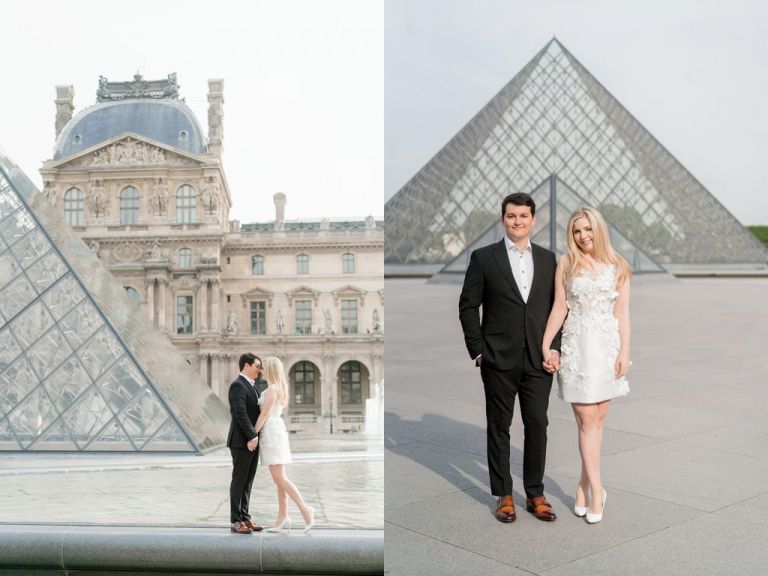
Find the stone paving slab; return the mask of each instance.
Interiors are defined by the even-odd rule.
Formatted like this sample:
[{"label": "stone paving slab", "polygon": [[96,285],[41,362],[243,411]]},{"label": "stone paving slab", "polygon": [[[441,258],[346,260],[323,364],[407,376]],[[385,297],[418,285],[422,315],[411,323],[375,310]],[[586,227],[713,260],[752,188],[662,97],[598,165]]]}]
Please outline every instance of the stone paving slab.
[{"label": "stone paving slab", "polygon": [[[179,526],[229,526],[228,492],[232,469],[230,457],[220,452],[202,456],[59,454],[0,454],[0,524],[24,523],[97,524]],[[317,509],[318,526],[326,528],[383,528],[384,468],[381,440],[362,442],[341,439],[335,442],[323,441],[291,442],[295,451],[305,449],[312,452],[297,452],[295,462],[287,467],[287,475],[299,488],[306,501]],[[267,467],[259,466],[255,477],[250,509],[256,521],[269,526],[277,515],[276,491]],[[291,502],[288,513],[295,518],[298,526],[303,526],[298,511]],[[318,453],[316,449],[338,446],[338,450]]]},{"label": "stone paving slab", "polygon": [[[484,453],[485,420],[480,376],[467,357],[457,317],[459,286],[426,284],[418,280],[387,280],[387,368],[388,374],[385,452],[387,499],[385,512],[388,555],[398,559],[385,567],[389,574],[410,574],[412,565],[429,574],[429,566],[448,567],[445,574],[480,572],[453,570],[447,557],[463,568],[470,565],[467,554],[536,574],[765,574],[768,564],[759,548],[768,515],[766,428],[768,356],[768,278],[647,281],[638,276],[632,286],[633,360],[630,396],[614,401],[607,421],[603,470],[609,497],[603,522],[592,527],[570,513],[579,461],[574,420],[570,407],[551,395],[548,464],[544,488],[560,517],[554,524],[541,523],[525,513],[509,527],[493,520]],[[516,414],[510,447],[518,510],[523,505],[519,467],[523,430]],[[728,544],[712,546],[716,552],[703,552],[718,536],[719,525]],[[675,553],[697,569],[680,569]]]},{"label": "stone paving slab", "polygon": [[548,576],[612,576],[619,574],[626,576],[647,576],[651,574],[667,574],[677,576],[714,576],[756,574],[765,574],[768,563],[768,528],[755,526],[745,522],[711,515],[705,515],[671,527],[661,529],[643,538],[638,538],[595,554],[580,558],[570,563],[542,573]]},{"label": "stone paving slab", "polygon": [[445,543],[412,530],[401,529],[395,525],[389,524],[385,533],[385,573],[406,576],[438,575],[443,576],[464,576],[476,574],[486,576],[528,576],[530,573],[486,556],[481,551],[469,550],[460,545]]}]

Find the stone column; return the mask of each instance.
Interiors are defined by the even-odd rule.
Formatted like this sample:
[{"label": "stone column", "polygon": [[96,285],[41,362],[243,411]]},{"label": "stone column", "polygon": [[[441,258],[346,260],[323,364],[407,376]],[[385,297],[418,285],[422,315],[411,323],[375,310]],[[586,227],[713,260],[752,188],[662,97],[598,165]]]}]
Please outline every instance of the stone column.
[{"label": "stone column", "polygon": [[147,299],[147,306],[148,316],[151,323],[155,326],[157,326],[155,315],[155,300],[154,296],[155,288],[155,279],[146,279]]},{"label": "stone column", "polygon": [[[339,404],[338,392],[335,375],[333,372],[333,363],[334,355],[328,351],[323,354],[323,364],[321,370],[321,384],[320,389],[322,406],[321,410],[324,415],[329,412],[332,416],[333,432],[338,433],[338,424],[340,421],[338,408]],[[330,432],[330,425],[326,431],[324,432]]]},{"label": "stone column", "polygon": [[221,378],[219,361],[220,355],[218,354],[211,354],[211,379],[210,386],[212,390],[217,396],[221,397],[221,389],[222,385]]},{"label": "stone column", "polygon": [[219,310],[221,297],[220,290],[220,279],[216,278],[211,280],[211,329],[217,332],[220,332],[222,328],[219,318]]},{"label": "stone column", "polygon": [[202,279],[200,285],[198,292],[199,296],[199,332],[204,332],[208,330],[208,304],[207,302],[208,280]]},{"label": "stone column", "polygon": [[201,379],[205,384],[210,386],[208,379],[208,363],[207,361],[208,357],[208,353],[201,353],[198,355],[199,361],[199,372]]},{"label": "stone column", "polygon": [[158,279],[159,291],[159,299],[158,322],[158,328],[162,331],[166,332],[166,320],[167,314],[166,305],[167,293],[169,289],[169,285],[167,279]]}]

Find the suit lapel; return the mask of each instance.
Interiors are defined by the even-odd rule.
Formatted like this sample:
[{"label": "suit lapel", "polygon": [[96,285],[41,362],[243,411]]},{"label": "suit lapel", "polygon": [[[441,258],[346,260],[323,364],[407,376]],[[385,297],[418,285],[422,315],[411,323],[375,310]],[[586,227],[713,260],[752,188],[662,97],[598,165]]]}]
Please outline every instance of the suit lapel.
[{"label": "suit lapel", "polygon": [[502,238],[500,242],[496,244],[493,252],[494,256],[503,276],[510,285],[517,298],[522,301],[522,296],[512,273],[511,266],[504,239]]},{"label": "suit lapel", "polygon": [[241,381],[254,397],[258,400],[259,395],[254,386],[250,384],[246,378],[244,376],[240,375],[239,377]]},{"label": "suit lapel", "polygon": [[529,302],[537,290],[539,285],[544,275],[542,274],[544,265],[542,257],[543,254],[538,246],[532,243],[531,245],[532,253],[532,257],[534,265],[533,278],[531,284],[531,289],[529,293]]}]

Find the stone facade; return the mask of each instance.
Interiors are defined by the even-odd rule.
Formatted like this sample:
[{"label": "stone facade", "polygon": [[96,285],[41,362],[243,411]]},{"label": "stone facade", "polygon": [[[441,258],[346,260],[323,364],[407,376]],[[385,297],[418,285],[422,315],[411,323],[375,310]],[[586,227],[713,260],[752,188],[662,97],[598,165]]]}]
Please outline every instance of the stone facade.
[{"label": "stone facade", "polygon": [[[292,431],[310,433],[363,430],[366,399],[373,395],[375,384],[383,380],[383,223],[370,217],[363,221],[289,221],[285,219],[286,196],[275,193],[276,216],[274,221],[242,225],[229,219],[231,196],[221,157],[223,133],[223,80],[209,80],[208,141],[202,149],[194,148],[194,123],[174,125],[178,120],[165,106],[171,101],[173,114],[188,113],[177,99],[175,74],[164,81],[115,83],[100,79],[100,101],[71,118],[74,97],[72,87],[57,87],[56,152],[41,168],[45,197],[108,267],[155,326],[164,332],[206,383],[225,402],[229,382],[238,373],[237,360],[241,352],[280,356],[288,372],[292,392],[286,422]],[[134,106],[145,116],[148,111],[166,122],[164,129],[151,134],[122,120],[130,110],[105,108]],[[98,122],[99,142],[86,140],[95,130],[88,122]],[[111,98],[101,99],[104,90]]]}]

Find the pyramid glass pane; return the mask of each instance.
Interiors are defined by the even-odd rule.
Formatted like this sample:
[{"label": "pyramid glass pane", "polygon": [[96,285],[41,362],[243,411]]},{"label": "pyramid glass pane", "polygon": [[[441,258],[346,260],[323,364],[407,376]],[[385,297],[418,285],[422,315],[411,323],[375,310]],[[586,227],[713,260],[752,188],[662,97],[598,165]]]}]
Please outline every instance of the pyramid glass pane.
[{"label": "pyramid glass pane", "polygon": [[[44,201],[31,208],[37,194],[29,185],[22,193],[8,174],[8,160],[0,152],[0,450],[55,451],[197,451],[221,443],[223,434],[212,434],[210,428],[226,430],[226,412],[220,402],[212,401],[207,387],[195,388],[194,376],[174,350],[139,319],[119,313],[129,307],[122,289],[94,259],[86,271],[98,277],[96,290],[103,291],[94,296],[83,280],[83,269],[77,270],[53,238],[59,235],[70,249],[86,248],[51,211]],[[139,350],[146,362],[170,381],[178,373],[189,379],[188,389],[172,382],[164,390],[182,413],[201,428],[198,438],[193,440],[124,339],[112,321],[128,326],[124,335],[158,353],[153,356]],[[197,414],[184,404],[183,391],[201,405]],[[93,256],[86,249],[76,256],[78,267]],[[113,301],[124,308],[104,311]],[[48,228],[43,226],[39,218],[46,220]]]},{"label": "pyramid glass pane", "polygon": [[768,252],[750,232],[743,227],[557,40],[553,40],[385,205],[387,228],[385,259],[388,264],[425,264],[448,263],[470,246],[491,225],[502,199],[509,193],[532,190],[551,174],[557,174],[587,205],[599,207],[614,229],[659,265],[765,263]]},{"label": "pyramid glass pane", "polygon": [[[530,193],[536,204],[535,222],[531,232],[531,241],[552,250],[558,257],[567,251],[567,226],[570,215],[574,211],[589,204],[560,179],[553,175],[538,186]],[[500,241],[504,236],[505,232],[499,217],[495,217],[495,222],[462,252],[437,273],[433,281],[438,282],[463,279],[471,254],[475,249]],[[608,222],[608,231],[614,248],[628,260],[634,272],[664,272],[663,268]]]}]

